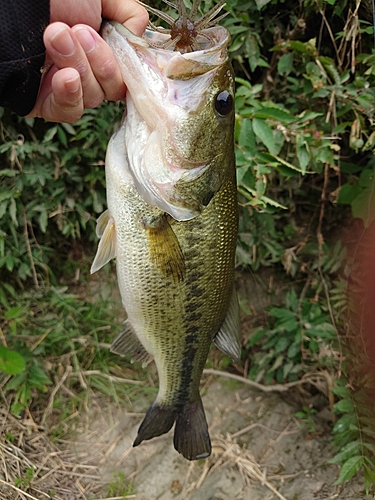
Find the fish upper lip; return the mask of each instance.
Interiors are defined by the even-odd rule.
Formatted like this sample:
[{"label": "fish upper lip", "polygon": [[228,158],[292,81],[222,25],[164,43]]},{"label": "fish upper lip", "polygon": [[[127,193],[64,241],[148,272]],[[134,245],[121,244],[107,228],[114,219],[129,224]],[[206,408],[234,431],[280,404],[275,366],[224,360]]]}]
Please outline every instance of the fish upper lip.
[{"label": "fish upper lip", "polygon": [[196,58],[197,54],[204,53],[205,58],[210,52],[217,52],[227,46],[230,40],[230,35],[227,29],[219,25],[202,30],[202,32],[208,34],[210,39],[212,39],[213,43],[207,47],[202,47],[202,49],[190,52],[182,53],[168,49],[164,49],[161,47],[157,49],[147,40],[153,38],[166,38],[166,42],[171,36],[159,33],[149,29],[146,29],[143,36],[137,36],[122,24],[116,21],[107,21],[103,26],[102,31],[104,33],[108,24],[113,26],[119,34],[127,38],[132,44],[136,44],[140,46],[158,50],[162,50],[168,53],[180,54],[187,58]]}]

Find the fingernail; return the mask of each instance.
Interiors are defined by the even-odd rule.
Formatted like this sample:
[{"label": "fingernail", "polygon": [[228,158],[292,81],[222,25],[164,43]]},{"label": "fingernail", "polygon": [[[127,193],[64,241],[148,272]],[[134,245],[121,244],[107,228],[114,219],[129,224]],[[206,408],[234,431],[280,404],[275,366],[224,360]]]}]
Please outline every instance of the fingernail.
[{"label": "fingernail", "polygon": [[71,56],[74,54],[75,48],[74,42],[67,28],[61,28],[58,32],[54,34],[50,41],[50,42],[53,47],[60,55],[65,56]]},{"label": "fingernail", "polygon": [[80,77],[78,76],[75,77],[65,82],[65,86],[68,91],[72,93],[77,92],[80,86]]},{"label": "fingernail", "polygon": [[88,29],[82,28],[75,28],[74,32],[85,53],[89,53],[89,52],[93,51],[96,45],[96,41]]}]

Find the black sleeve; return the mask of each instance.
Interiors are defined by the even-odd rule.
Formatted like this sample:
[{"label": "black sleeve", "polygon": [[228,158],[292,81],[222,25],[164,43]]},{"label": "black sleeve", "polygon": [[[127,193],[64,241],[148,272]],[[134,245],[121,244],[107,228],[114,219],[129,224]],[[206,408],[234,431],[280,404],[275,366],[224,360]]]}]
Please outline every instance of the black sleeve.
[{"label": "black sleeve", "polygon": [[27,115],[32,109],[35,103],[39,88],[41,76],[41,69],[45,60],[45,48],[43,42],[43,33],[49,22],[49,0],[0,0],[0,105],[9,108],[20,115]]}]

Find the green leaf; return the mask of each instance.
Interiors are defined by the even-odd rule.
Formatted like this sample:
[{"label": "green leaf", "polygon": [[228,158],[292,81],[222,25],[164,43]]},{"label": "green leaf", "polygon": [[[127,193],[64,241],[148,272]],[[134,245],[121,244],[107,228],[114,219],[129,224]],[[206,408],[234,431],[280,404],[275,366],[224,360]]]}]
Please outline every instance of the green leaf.
[{"label": "green leaf", "polygon": [[18,227],[17,212],[17,207],[16,202],[14,198],[11,198],[10,201],[9,209],[9,213],[11,217],[11,219],[15,227]]},{"label": "green leaf", "polygon": [[265,336],[267,332],[263,329],[259,329],[252,334],[248,342],[248,347],[250,347],[256,344]]},{"label": "green leaf", "polygon": [[350,204],[364,191],[358,185],[344,184],[340,189],[337,201],[337,203],[344,204]]},{"label": "green leaf", "polygon": [[245,42],[247,55],[248,55],[248,59],[251,70],[254,71],[257,67],[262,59],[261,58],[260,50],[258,41],[256,37],[249,32]]},{"label": "green leaf", "polygon": [[1,170],[0,171],[0,176],[13,177],[15,177],[18,173],[18,171],[17,170],[9,169],[3,169]]},{"label": "green leaf", "polygon": [[266,147],[271,154],[276,154],[276,150],[274,141],[273,132],[271,128],[265,120],[254,118],[253,123],[253,129],[255,134]]},{"label": "green leaf", "polygon": [[299,168],[292,164],[288,162],[282,158],[278,156],[274,156],[275,159],[280,163],[285,166],[302,174],[307,173],[305,172],[304,172]]},{"label": "green leaf", "polygon": [[48,222],[48,215],[46,210],[45,209],[41,211],[39,218],[39,226],[42,232],[45,233],[46,231],[47,226]]},{"label": "green leaf", "polygon": [[256,4],[259,11],[260,10],[272,0],[256,0]]},{"label": "green leaf", "polygon": [[253,113],[254,118],[269,119],[278,121],[287,124],[291,123],[295,121],[295,117],[286,111],[275,107],[264,106],[263,108],[257,110]]},{"label": "green leaf", "polygon": [[29,376],[29,383],[35,385],[36,387],[40,387],[44,385],[47,385],[52,383],[45,373],[44,370],[36,366],[32,366],[30,369]]},{"label": "green leaf", "polygon": [[287,355],[289,359],[294,359],[299,355],[301,351],[301,347],[300,344],[292,344],[289,348],[287,352]]},{"label": "green leaf", "polygon": [[298,133],[296,138],[297,154],[298,159],[301,169],[302,172],[306,172],[306,169],[309,164],[311,160],[310,156],[304,136],[302,133]]},{"label": "green leaf", "polygon": [[[366,495],[368,495],[371,487],[374,483],[375,485],[375,471],[369,468],[368,465],[364,464],[364,475],[365,483]],[[372,465],[375,467],[375,464]]]},{"label": "green leaf", "polygon": [[305,110],[299,115],[298,116],[299,119],[306,122],[306,121],[309,122],[323,115],[322,113],[310,111],[311,110]]},{"label": "green leaf", "polygon": [[14,375],[22,373],[25,369],[25,361],[22,355],[14,351],[9,350],[3,346],[0,346],[0,370],[7,374]]},{"label": "green leaf", "polygon": [[364,456],[355,456],[350,458],[343,464],[341,468],[339,477],[334,484],[336,485],[342,483],[346,481],[355,475],[363,464],[364,462]]},{"label": "green leaf", "polygon": [[328,463],[332,464],[341,462],[346,460],[354,455],[360,453],[361,448],[361,444],[359,441],[355,441],[349,443],[341,449],[341,451],[331,459],[327,461],[329,462]]},{"label": "green leaf", "polygon": [[362,427],[362,432],[367,435],[373,438],[375,438],[375,430],[370,427],[364,427],[363,429]]},{"label": "green leaf", "polygon": [[337,385],[332,388],[332,392],[336,395],[341,397],[339,398],[345,398],[350,397],[350,391],[348,387],[344,386]]},{"label": "green leaf", "polygon": [[252,119],[246,118],[240,121],[241,126],[240,131],[238,142],[239,145],[245,148],[251,152],[255,153],[256,149],[255,138],[252,123]]},{"label": "green leaf", "polygon": [[286,75],[290,73],[293,67],[293,54],[291,53],[286,53],[281,56],[278,63],[278,73],[281,75]]},{"label": "green leaf", "polygon": [[17,307],[14,307],[7,310],[5,314],[5,318],[8,320],[15,319],[21,317],[23,314],[23,307],[21,306]]},{"label": "green leaf", "polygon": [[57,134],[59,139],[62,144],[66,147],[68,143],[66,134],[65,133],[61,126],[58,126],[57,129]]},{"label": "green leaf", "polygon": [[12,390],[16,389],[22,385],[26,379],[27,375],[27,371],[24,371],[20,373],[13,376],[5,386],[6,390]]},{"label": "green leaf", "polygon": [[353,217],[357,217],[361,219],[367,228],[375,218],[375,175],[371,180],[371,185],[366,189],[352,201],[351,205],[352,209]]},{"label": "green leaf", "polygon": [[275,346],[275,353],[280,353],[286,350],[288,347],[290,343],[289,339],[286,337],[280,337],[277,342]]},{"label": "green leaf", "polygon": [[353,407],[352,403],[350,399],[343,399],[335,404],[334,407],[334,412],[337,413],[349,413],[353,412]]},{"label": "green leaf", "polygon": [[73,136],[76,135],[76,131],[72,124],[66,123],[61,123],[60,126],[64,128],[66,132]]},{"label": "green leaf", "polygon": [[47,142],[51,141],[57,132],[57,126],[53,126],[53,127],[48,129],[44,137],[43,142]]}]

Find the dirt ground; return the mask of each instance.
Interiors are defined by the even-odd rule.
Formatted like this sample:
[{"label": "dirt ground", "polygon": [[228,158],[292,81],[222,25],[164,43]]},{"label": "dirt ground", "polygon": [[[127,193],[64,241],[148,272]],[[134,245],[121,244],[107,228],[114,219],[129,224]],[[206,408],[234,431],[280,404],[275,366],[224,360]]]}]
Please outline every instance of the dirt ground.
[{"label": "dirt ground", "polygon": [[[0,425],[3,435],[18,436],[14,442],[0,440],[0,500],[105,500],[118,500],[124,498],[124,493],[137,500],[321,500],[326,499],[369,500],[373,495],[365,496],[362,482],[357,478],[343,486],[334,485],[339,469],[337,465],[330,465],[326,463],[334,454],[330,429],[331,414],[325,404],[309,423],[295,417],[295,412],[301,409],[297,395],[303,390],[299,386],[281,394],[260,391],[242,383],[219,376],[205,374],[202,394],[213,446],[212,456],[205,460],[190,463],[174,450],[172,432],[141,444],[135,448],[131,445],[150,401],[150,395],[139,397],[125,409],[98,395],[93,395],[86,412],[81,412],[66,418],[67,434],[51,439],[55,431],[50,426],[48,434],[27,415],[18,421],[0,406]],[[34,469],[34,475],[27,480],[29,469]],[[18,477],[25,478],[20,483],[13,480]]]},{"label": "dirt ground", "polygon": [[132,483],[132,498],[139,500],[271,500],[275,499],[298,500],[316,500],[331,499],[362,500],[372,498],[364,495],[363,484],[357,480],[343,486],[334,485],[339,470],[337,465],[328,465],[326,461],[334,455],[329,428],[330,412],[325,408],[313,418],[313,430],[295,417],[296,408],[276,394],[265,394],[235,382],[216,378],[204,392],[203,399],[209,424],[213,447],[213,453],[209,459],[196,462],[188,462],[173,449],[172,431],[166,435],[143,443],[137,449],[131,446],[145,409],[140,402],[131,413],[110,406],[93,415],[87,431],[74,446],[78,454],[91,455],[103,482],[109,484],[117,471],[124,474],[125,483]]}]

